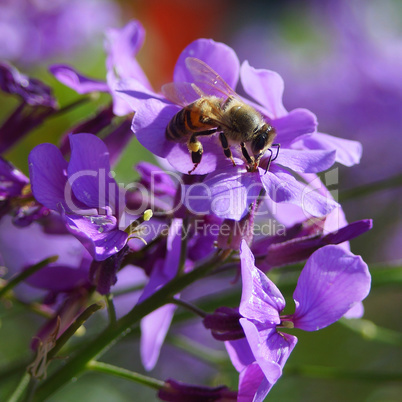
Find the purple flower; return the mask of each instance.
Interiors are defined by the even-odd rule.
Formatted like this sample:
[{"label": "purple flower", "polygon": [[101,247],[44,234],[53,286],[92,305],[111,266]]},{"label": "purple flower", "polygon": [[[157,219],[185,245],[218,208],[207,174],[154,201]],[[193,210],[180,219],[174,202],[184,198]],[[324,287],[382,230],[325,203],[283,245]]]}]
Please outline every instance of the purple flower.
[{"label": "purple flower", "polygon": [[[263,190],[275,203],[291,203],[302,206],[310,215],[319,216],[327,214],[338,204],[324,197],[308,188],[292,176],[284,168],[290,169],[296,172],[315,173],[327,169],[335,162],[336,149],[323,150],[300,148],[292,148],[292,144],[312,135],[316,128],[316,119],[312,113],[303,109],[296,109],[288,113],[282,105],[283,82],[279,75],[271,71],[254,69],[246,62],[240,67],[239,62],[233,50],[223,44],[210,40],[200,39],[189,45],[181,54],[175,68],[174,77],[177,98],[182,98],[190,104],[189,83],[194,83],[202,88],[208,95],[216,95],[220,92],[210,87],[204,88],[202,73],[196,74],[193,69],[188,69],[188,57],[191,56],[203,61],[216,71],[233,90],[237,85],[239,74],[245,91],[261,105],[252,101],[244,100],[258,109],[267,123],[273,126],[277,133],[276,139],[281,145],[281,151],[266,173],[266,169],[270,159],[270,151],[261,158],[260,167],[254,172],[248,172],[239,147],[233,145],[232,154],[237,165],[234,169],[231,162],[224,154],[217,135],[206,136],[202,138],[204,152],[200,163],[193,174],[208,174],[202,184],[187,187],[184,203],[191,212],[200,214],[213,213],[222,218],[240,220],[247,212],[249,206]],[[173,167],[184,173],[189,172],[194,166],[185,142],[174,142],[166,138],[165,132],[170,120],[183,106],[174,103],[148,89],[139,81],[126,79],[120,82],[119,87],[122,95],[135,111],[132,127],[140,143],[159,157],[166,158]],[[194,94],[193,101],[199,97]]]},{"label": "purple flower", "polygon": [[107,56],[106,64],[107,74],[107,83],[110,89],[113,98],[114,112],[118,116],[130,114],[132,110],[127,103],[114,91],[118,81],[122,79],[135,79],[142,83],[146,88],[151,89],[151,86],[146,76],[135,57],[141,48],[145,38],[145,30],[139,21],[130,21],[127,25],[120,29],[107,29],[105,45]]},{"label": "purple flower", "polygon": [[63,155],[67,155],[71,152],[69,135],[85,132],[101,136],[108,149],[110,161],[111,165],[115,165],[118,161],[124,149],[125,149],[132,137],[132,132],[130,128],[130,121],[126,119],[116,124],[113,121],[115,116],[113,112],[113,106],[109,105],[97,112],[95,116],[81,122],[74,127],[68,129],[61,139],[60,148]]},{"label": "purple flower", "polygon": [[29,184],[29,179],[9,162],[0,157],[0,218],[7,214],[11,214],[13,217],[13,222],[16,226],[23,227],[27,226],[35,220],[41,219],[49,214],[49,210],[34,199]]},{"label": "purple flower", "polygon": [[124,27],[120,29],[109,29],[106,34],[106,40],[105,45],[107,56],[106,64],[107,74],[107,82],[92,79],[84,76],[68,65],[57,64],[53,65],[49,68],[50,72],[61,82],[75,91],[80,94],[84,94],[92,92],[109,92],[113,97],[113,111],[115,115],[122,116],[132,112],[131,108],[120,97],[116,97],[114,91],[117,81],[121,79],[133,79],[137,80],[148,89],[151,88],[149,82],[135,58],[136,55],[142,46],[145,36],[144,29],[139,21],[131,21]]},{"label": "purple flower", "polygon": [[325,218],[318,222],[306,220],[287,229],[285,234],[280,234],[259,239],[254,242],[251,248],[255,256],[258,260],[260,269],[265,272],[273,268],[282,266],[307,260],[312,253],[322,247],[332,244],[340,244],[350,240],[364,233],[372,228],[372,220],[363,220],[352,223],[324,235]]},{"label": "purple flower", "polygon": [[113,121],[114,115],[123,116],[131,113],[131,109],[121,97],[116,95],[114,89],[117,81],[124,78],[135,78],[150,88],[148,81],[135,58],[142,45],[145,35],[144,27],[137,21],[131,21],[124,27],[120,29],[114,29],[110,28],[107,32],[105,45],[107,56],[106,64],[107,74],[107,81],[101,81],[86,77],[70,66],[62,64],[54,64],[48,69],[58,80],[78,93],[83,94],[94,92],[109,92],[114,100],[112,106],[103,109],[94,117],[82,123],[78,127],[68,131],[64,137],[61,148],[64,155],[69,151],[67,136],[73,133],[86,132],[97,134],[102,132],[103,138],[109,150],[111,164],[115,163],[133,135],[129,121],[125,119],[117,124]]},{"label": "purple flower", "polygon": [[21,172],[9,162],[4,159],[0,156],[0,198],[1,202],[10,198],[16,197],[21,195],[25,186],[29,183],[29,179]]},{"label": "purple flower", "polygon": [[22,74],[14,67],[6,63],[0,63],[0,89],[9,94],[16,95],[20,98],[21,102],[14,111],[5,121],[0,128],[0,154],[6,151],[31,130],[41,124],[45,118],[54,113],[57,108],[57,104],[50,87],[36,79],[28,77]]},{"label": "purple flower", "polygon": [[71,150],[71,156],[69,164],[64,160],[60,151],[57,147],[51,144],[42,144],[33,149],[29,157],[29,163],[32,191],[37,201],[50,209],[60,213],[68,231],[78,238],[91,254],[95,260],[102,261],[120,251],[125,245],[129,235],[118,227],[121,210],[119,203],[119,189],[114,179],[110,177],[109,155],[105,145],[99,138],[90,134],[77,134],[70,137]]},{"label": "purple flower", "polygon": [[[187,87],[186,83],[194,82],[201,86],[200,82],[190,73],[186,64],[186,59],[190,56],[201,60],[214,69],[231,88],[236,89],[240,73],[243,86],[247,85],[248,94],[265,105],[265,109],[250,101],[246,101],[258,108],[269,123],[277,129],[277,139],[285,148],[301,136],[305,136],[314,132],[316,127],[316,118],[310,111],[300,109],[287,113],[281,102],[283,83],[278,74],[265,70],[256,71],[246,63],[240,68],[239,62],[233,50],[224,44],[215,42],[211,40],[200,39],[189,45],[181,54],[176,65],[174,73],[174,82],[177,86],[178,96],[182,95],[183,99],[189,98]],[[186,145],[182,143],[176,143],[168,140],[165,135],[166,128],[172,117],[183,107],[167,100],[162,96],[151,91],[140,82],[133,80],[124,80],[119,84],[122,95],[130,104],[136,113],[133,123],[133,130],[141,143],[153,153],[168,160],[177,170],[186,173],[193,167]],[[231,162],[223,155],[223,151],[216,138],[205,137],[204,152],[202,160],[194,174],[204,174],[212,172],[221,166],[231,166]],[[332,152],[313,152],[310,159],[302,152],[296,162],[298,169],[316,172],[330,167],[334,160]],[[288,150],[287,157],[281,156],[282,165],[293,168],[292,158],[295,151]],[[262,97],[261,85],[270,86],[269,96]],[[241,165],[241,154],[238,150],[233,149],[235,160]],[[200,97],[194,94],[194,100]],[[210,95],[216,95],[216,93],[206,93]],[[210,92],[214,89],[208,88]]]},{"label": "purple flower", "polygon": [[322,248],[313,253],[301,273],[294,294],[296,309],[294,314],[281,316],[280,312],[285,308],[285,300],[277,287],[254,264],[254,257],[244,241],[241,247],[241,260],[243,289],[239,312],[244,317],[239,320],[246,338],[226,343],[229,354],[236,369],[240,372],[239,395],[246,401],[262,401],[282,374],[282,369],[297,342],[297,338],[286,333],[278,332],[278,328],[297,328],[309,331],[319,330],[335,322],[369,294],[371,279],[367,266],[361,258],[339,247],[330,245]]},{"label": "purple flower", "polygon": [[7,63],[0,63],[0,86],[1,90],[7,93],[17,95],[25,102],[32,106],[46,106],[52,108],[56,108],[56,101],[52,94],[52,89],[37,79],[31,78],[22,74],[14,67]]}]

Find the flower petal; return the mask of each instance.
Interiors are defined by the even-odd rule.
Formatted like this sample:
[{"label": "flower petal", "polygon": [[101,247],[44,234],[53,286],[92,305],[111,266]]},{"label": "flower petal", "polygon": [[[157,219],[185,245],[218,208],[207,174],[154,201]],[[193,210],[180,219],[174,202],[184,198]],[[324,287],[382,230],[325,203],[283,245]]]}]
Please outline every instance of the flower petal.
[{"label": "flower petal", "polygon": [[53,74],[58,81],[80,94],[85,94],[93,92],[109,92],[109,88],[106,82],[104,82],[85,77],[79,73],[72,67],[67,65],[60,64],[56,64],[49,67],[49,71]]},{"label": "flower petal", "polygon": [[287,112],[282,103],[282,99],[284,88],[284,84],[283,80],[279,74],[273,71],[262,69],[255,69],[249,65],[248,61],[243,61],[240,72],[242,85],[246,93],[262,105],[270,118],[279,118],[287,114]]},{"label": "flower petal", "polygon": [[67,292],[73,288],[85,285],[88,283],[88,271],[87,267],[77,268],[56,264],[49,264],[48,266],[44,267],[38,272],[35,273],[28,278],[26,282],[32,286],[41,289],[49,290],[55,292]]},{"label": "flower petal", "polygon": [[0,200],[2,201],[10,197],[14,197],[20,195],[23,188],[29,183],[29,179],[21,172],[14,166],[11,163],[0,157]]},{"label": "flower petal", "polygon": [[172,279],[173,279],[177,272],[180,259],[181,241],[182,219],[174,218],[170,227],[167,240],[167,253],[163,262],[157,262],[156,266],[152,267],[152,271],[150,279],[143,292],[139,300],[140,303],[152,295],[156,291]]},{"label": "flower petal", "polygon": [[174,198],[176,191],[176,184],[175,180],[179,180],[179,176],[172,172],[166,172],[159,167],[153,164],[143,161],[145,162],[139,162],[135,167],[141,178],[140,183],[145,186],[146,189],[158,196],[168,196]]},{"label": "flower petal", "polygon": [[326,215],[340,205],[330,197],[326,197],[320,194],[308,185],[297,181],[295,178],[284,170],[276,166],[271,166],[270,170],[265,174],[262,169],[259,169],[262,175],[261,178],[268,195],[275,203],[289,203],[297,205],[301,207],[306,217],[313,216],[322,216]]},{"label": "flower petal", "polygon": [[109,206],[115,207],[115,200],[118,189],[117,184],[114,179],[110,177],[110,171],[109,152],[104,142],[96,136],[92,134],[76,134],[70,136],[71,155],[68,167],[68,179],[76,198],[90,208],[105,208]]},{"label": "flower petal", "polygon": [[[143,364],[146,370],[152,370],[157,362],[160,352],[162,346],[170,325],[176,306],[168,304],[152,312],[141,320],[141,356]],[[150,280],[144,290],[139,300],[140,303],[173,278],[177,273],[180,258],[181,242],[181,235],[182,219],[174,219],[170,228],[167,241],[167,254],[164,262],[161,261],[154,266]]]},{"label": "flower petal", "polygon": [[336,156],[335,161],[349,167],[359,163],[362,155],[362,145],[359,141],[354,141],[341,138],[322,133],[315,133],[312,135],[303,139],[302,138],[303,145],[309,149],[314,150],[336,150]]},{"label": "flower petal", "polygon": [[317,125],[317,118],[313,113],[306,109],[299,108],[293,110],[286,115],[282,117],[272,120],[272,126],[276,129],[277,135],[275,141],[280,143],[284,147],[288,147],[293,142],[311,134],[315,132]]},{"label": "flower petal", "polygon": [[0,89],[6,93],[18,95],[24,102],[34,107],[41,106],[52,109],[56,109],[57,105],[57,102],[53,95],[51,88],[38,80],[27,76],[21,73],[13,66],[6,62],[0,62]]},{"label": "flower petal", "polygon": [[285,301],[279,290],[269,278],[255,266],[255,260],[253,255],[245,240],[243,240],[240,247],[240,252],[242,279],[242,294],[239,312],[244,317],[251,320],[262,323],[266,326],[274,328],[281,322],[279,314],[285,307]]},{"label": "flower petal", "polygon": [[333,165],[335,161],[336,151],[334,150],[327,151],[313,150],[296,150],[284,148],[280,150],[278,156],[275,160],[275,163],[287,167],[296,172],[309,173],[315,173],[325,171]]},{"label": "flower petal", "polygon": [[117,82],[122,79],[131,78],[138,81],[148,89],[152,90],[151,86],[144,72],[135,58],[142,45],[145,38],[145,30],[139,21],[130,21],[127,25],[120,29],[112,28],[108,29],[106,35],[106,40],[105,45],[108,56],[106,61],[107,75],[107,82],[112,92],[113,102],[113,110],[116,115],[121,116],[131,113],[130,107],[115,91]]},{"label": "flower petal", "polygon": [[367,220],[362,220],[354,222],[343,227],[339,229],[337,228],[334,232],[330,233],[323,238],[323,241],[327,244],[338,244],[352,239],[359,236],[372,228],[372,219],[365,219]]},{"label": "flower petal", "polygon": [[263,402],[273,385],[274,384],[269,383],[259,365],[255,362],[245,368],[240,374],[239,378],[239,382],[237,402]]},{"label": "flower petal", "polygon": [[55,145],[46,143],[36,146],[31,152],[28,159],[31,184],[33,194],[37,201],[49,208],[57,211],[60,204],[64,205],[64,192],[67,179],[66,174],[67,164],[60,151]]},{"label": "flower petal", "polygon": [[174,82],[194,82],[193,77],[186,67],[185,61],[187,57],[194,57],[203,61],[219,74],[224,81],[232,88],[236,88],[239,76],[240,64],[236,54],[232,48],[222,43],[213,41],[212,39],[198,39],[186,47],[180,55],[176,64],[174,72]]},{"label": "flower petal", "polygon": [[[203,151],[202,160],[192,174],[193,175],[202,175],[214,172],[219,167],[226,165],[229,169],[233,166],[230,160],[224,156],[223,150],[216,136],[212,135],[213,136],[206,136],[200,140],[203,147]],[[167,159],[172,166],[173,167],[180,172],[186,174],[194,168],[194,164],[192,161],[191,155],[185,142],[180,144],[174,144],[170,151],[166,156]]]},{"label": "flower petal", "polygon": [[146,370],[148,371],[152,370],[155,366],[159,357],[160,351],[171,323],[175,311],[177,306],[169,304],[159,308],[146,316],[141,321],[141,335],[140,346],[141,360]]},{"label": "flower petal", "polygon": [[226,348],[232,363],[236,370],[239,372],[243,371],[246,367],[255,361],[255,359],[248,342],[246,338],[241,338],[241,339],[229,341],[225,341],[225,346]]},{"label": "flower petal", "polygon": [[247,173],[244,168],[237,168],[231,167],[228,169],[221,169],[207,176],[203,182],[185,186],[184,203],[191,212],[197,214],[207,214],[212,213],[220,218],[226,218],[235,220],[239,220],[246,215],[250,204],[256,200],[262,189],[260,178],[258,172],[254,173]]},{"label": "flower petal", "polygon": [[358,319],[363,317],[364,313],[364,306],[362,302],[357,302],[345,313],[343,317],[347,319]]},{"label": "flower petal", "polygon": [[120,78],[133,78],[141,82],[146,88],[151,89],[151,86],[146,76],[135,57],[141,48],[145,39],[145,30],[139,21],[130,21],[122,28],[111,28],[107,29],[106,34],[105,48],[108,55],[106,62],[106,66],[109,72],[112,71]]},{"label": "flower petal", "polygon": [[[85,250],[76,238],[69,234],[60,234],[56,235],[45,233],[42,226],[38,223],[34,222],[29,226],[22,228],[17,227],[12,223],[11,216],[4,216],[0,222],[0,252],[2,263],[7,267],[9,276],[21,271],[28,266],[33,265],[51,256],[57,255],[58,259],[57,264],[75,269],[80,266]],[[25,296],[31,296],[28,292]],[[38,274],[42,272],[41,269]]]},{"label": "flower petal", "polygon": [[362,301],[369,294],[371,279],[367,266],[361,258],[337,246],[329,245],[318,250],[310,257],[300,275],[294,295],[296,309],[293,319],[295,327],[309,331],[314,331],[325,327],[333,323],[343,316],[354,304]]},{"label": "flower petal", "polygon": [[283,333],[278,333],[275,328],[271,328],[263,330],[258,330],[255,324],[243,317],[240,321],[251,349],[255,357],[257,363],[258,363],[266,378],[273,386],[282,374],[282,369],[297,342],[297,338],[291,335]]},{"label": "flower petal", "polygon": [[126,244],[128,235],[125,231],[118,230],[116,218],[112,216],[99,215],[87,216],[62,213],[63,219],[66,225],[67,230],[75,236],[84,246],[96,261],[102,261],[120,251]]},{"label": "flower petal", "polygon": [[126,80],[119,83],[118,88],[118,92],[130,105],[135,113],[132,124],[132,128],[138,140],[143,146],[156,155],[165,158],[166,156],[177,143],[167,140],[165,133],[167,126],[172,118],[181,108],[164,100],[152,92],[148,90],[140,83],[133,80]]}]

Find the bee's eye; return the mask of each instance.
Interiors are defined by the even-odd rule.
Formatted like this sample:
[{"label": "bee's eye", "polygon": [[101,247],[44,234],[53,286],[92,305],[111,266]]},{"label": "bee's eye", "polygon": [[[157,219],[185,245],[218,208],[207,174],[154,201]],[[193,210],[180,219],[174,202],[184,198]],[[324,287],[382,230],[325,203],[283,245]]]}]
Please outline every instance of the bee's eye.
[{"label": "bee's eye", "polygon": [[262,132],[255,137],[251,144],[251,147],[254,154],[258,154],[259,152],[265,148],[268,139],[268,135],[264,132]]}]

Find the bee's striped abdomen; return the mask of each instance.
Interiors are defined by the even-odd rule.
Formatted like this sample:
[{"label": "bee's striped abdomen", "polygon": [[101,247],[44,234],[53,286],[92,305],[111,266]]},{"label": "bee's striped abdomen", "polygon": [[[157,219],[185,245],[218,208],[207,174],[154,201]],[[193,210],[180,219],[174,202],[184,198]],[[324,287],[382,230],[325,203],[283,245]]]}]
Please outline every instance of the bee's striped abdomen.
[{"label": "bee's striped abdomen", "polygon": [[186,125],[185,123],[186,117],[185,115],[187,111],[185,108],[176,113],[173,117],[166,128],[166,138],[173,141],[178,142],[184,137],[185,137],[190,133],[186,129]]},{"label": "bee's striped abdomen", "polygon": [[210,117],[211,113],[209,104],[210,100],[202,98],[176,113],[170,121],[166,129],[166,138],[176,142],[180,142],[190,136],[191,134],[207,130],[208,130],[217,126]]}]

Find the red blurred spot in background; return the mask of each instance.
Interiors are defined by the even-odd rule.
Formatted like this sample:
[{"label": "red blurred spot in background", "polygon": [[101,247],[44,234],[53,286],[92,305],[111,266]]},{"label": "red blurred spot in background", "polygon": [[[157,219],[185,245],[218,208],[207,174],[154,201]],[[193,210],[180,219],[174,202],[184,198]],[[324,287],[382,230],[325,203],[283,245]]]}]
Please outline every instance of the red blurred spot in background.
[{"label": "red blurred spot in background", "polygon": [[139,56],[139,60],[152,84],[155,90],[159,90],[162,84],[172,81],[173,70],[178,57],[182,50],[195,39],[202,38],[211,38],[217,40],[221,37],[224,26],[224,18],[229,8],[229,0],[205,0],[201,1],[171,0],[149,0],[133,3],[134,17],[140,20],[144,26],[147,34],[144,47]]}]

